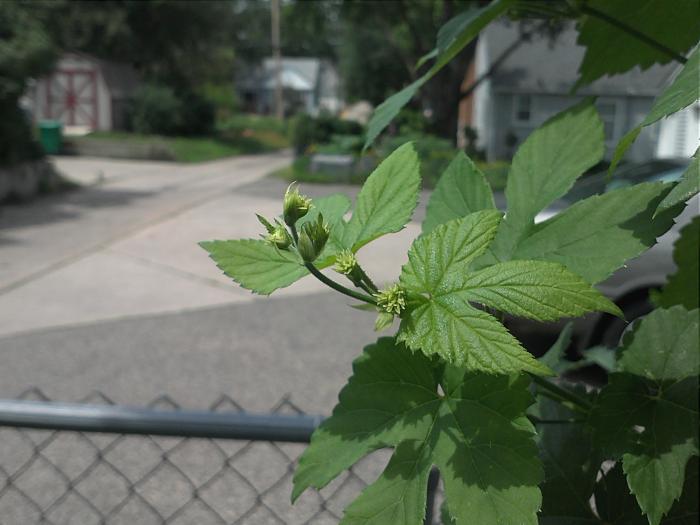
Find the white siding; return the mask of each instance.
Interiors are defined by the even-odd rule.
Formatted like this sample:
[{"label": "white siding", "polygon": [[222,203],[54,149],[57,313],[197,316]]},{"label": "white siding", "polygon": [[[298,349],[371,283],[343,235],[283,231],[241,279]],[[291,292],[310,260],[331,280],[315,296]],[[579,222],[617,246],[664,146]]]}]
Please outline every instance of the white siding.
[{"label": "white siding", "polygon": [[658,157],[688,157],[692,156],[700,144],[700,101],[681,111],[661,121],[659,125],[659,139],[656,153]]}]

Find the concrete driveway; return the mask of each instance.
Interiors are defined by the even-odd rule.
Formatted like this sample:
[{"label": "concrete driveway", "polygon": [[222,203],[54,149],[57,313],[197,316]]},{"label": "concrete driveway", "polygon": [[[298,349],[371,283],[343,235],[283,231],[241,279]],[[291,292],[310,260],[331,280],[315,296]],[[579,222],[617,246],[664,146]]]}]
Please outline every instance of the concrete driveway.
[{"label": "concrete driveway", "polygon": [[[144,403],[161,393],[169,393],[186,405],[203,407],[223,392],[235,396],[247,408],[265,410],[288,393],[306,410],[327,412],[334,405],[336,393],[350,372],[350,364],[363,345],[374,340],[373,315],[347,308],[348,301],[309,277],[269,298],[252,295],[225,278],[196,243],[200,240],[255,237],[262,231],[253,214],[278,215],[286,183],[264,176],[291,161],[288,153],[243,157],[197,165],[58,157],[54,162],[67,177],[85,185],[82,189],[38,199],[32,203],[0,209],[0,356],[0,397],[11,397],[31,385],[47,389],[50,396],[65,400],[78,399],[93,389],[102,390],[119,402]],[[411,222],[405,230],[361,251],[360,259],[379,283],[397,278],[407,248],[420,229],[418,222]],[[303,189],[314,197],[337,191],[356,193],[357,188],[306,184]]]},{"label": "concrete driveway", "polygon": [[[361,348],[374,340],[374,315],[347,307],[352,301],[328,290],[309,277],[270,297],[254,296],[222,275],[198,244],[198,240],[255,237],[262,231],[253,213],[277,216],[286,183],[264,176],[292,160],[288,154],[238,158],[195,166],[156,163],[60,158],[54,161],[66,176],[85,185],[82,189],[0,209],[0,398],[12,398],[35,386],[52,400],[100,402],[99,391],[118,404],[143,406],[164,394],[184,408],[206,409],[224,394],[247,411],[268,412],[286,398],[309,414],[329,414]],[[168,523],[222,523],[210,513],[199,514],[203,501],[229,523],[336,523],[344,507],[384,466],[387,454],[369,457],[352,477],[340,479],[325,490],[326,504],[309,491],[293,509],[288,502],[291,489],[290,462],[304,447],[290,444],[275,448],[268,443],[218,442],[234,459],[223,461],[218,449],[208,440],[106,436],[84,436],[0,429],[0,524],[15,525],[44,522],[38,509],[46,509],[51,523],[102,523],[76,494],[80,494],[113,523],[163,523],[143,502],[167,516],[186,501],[188,511]],[[413,221],[404,231],[363,249],[359,257],[377,282],[395,279],[419,224]],[[315,197],[340,190],[356,194],[357,188],[304,185],[304,191]],[[182,471],[200,487],[196,492],[182,477]],[[107,460],[98,461],[95,447],[100,447]],[[9,485],[2,479],[6,472],[14,473]],[[156,405],[165,410],[171,405],[163,400]],[[124,475],[134,484],[130,493]]]}]

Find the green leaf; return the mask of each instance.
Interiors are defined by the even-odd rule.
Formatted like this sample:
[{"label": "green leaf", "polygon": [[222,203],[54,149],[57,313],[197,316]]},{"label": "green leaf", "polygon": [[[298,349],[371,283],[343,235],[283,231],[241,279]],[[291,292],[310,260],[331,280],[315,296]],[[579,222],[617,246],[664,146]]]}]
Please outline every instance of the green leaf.
[{"label": "green leaf", "polygon": [[552,346],[539,360],[559,375],[592,365],[597,365],[607,372],[611,373],[617,370],[616,353],[608,347],[602,346],[597,346],[583,350],[581,359],[574,361],[566,359],[566,351],[571,341],[571,337],[573,329],[573,323],[569,322],[564,327],[560,333],[557,340]]},{"label": "green leaf", "polygon": [[[700,84],[697,80],[700,76],[700,49],[696,49],[689,57],[687,62],[674,80],[661,94],[655,101],[650,111],[642,123],[642,126],[647,126],[688,106],[700,98]],[[700,9],[697,8],[698,4],[694,2],[696,8],[695,23],[698,28],[693,44],[697,43],[697,39],[700,35]],[[669,13],[667,8],[664,13]]]},{"label": "green leaf", "polygon": [[350,221],[346,224],[342,233],[342,245],[355,251],[379,236],[401,230],[409,220],[417,203],[420,180],[418,157],[412,143],[407,143],[397,149],[377,167],[364,184],[357,198],[354,211]]},{"label": "green leaf", "polygon": [[342,194],[333,194],[323,197],[312,199],[312,206],[307,215],[298,220],[296,224],[297,230],[300,231],[304,223],[315,221],[319,213],[323,214],[324,221],[331,226],[338,224],[342,219],[344,214],[351,208],[351,202],[349,198]]},{"label": "green leaf", "polygon": [[533,226],[535,216],[547,206],[568,192],[578,177],[601,160],[604,153],[604,142],[603,125],[591,99],[587,99],[552,118],[530,135],[516,153],[510,168],[506,190],[508,212],[492,248],[497,258],[501,260],[510,260],[517,245]]},{"label": "green leaf", "polygon": [[573,328],[573,322],[568,322],[561,331],[557,339],[547,352],[539,358],[539,361],[558,374],[561,374],[570,368],[573,362],[566,360],[566,351],[571,343]]},{"label": "green leaf", "polygon": [[[643,71],[656,63],[664,64],[674,60],[670,56],[600,18],[589,15],[582,19],[577,43],[587,49],[579,68],[579,79],[576,87],[590,83],[603,76],[623,73],[638,65]],[[682,54],[695,45],[700,37],[700,9],[696,0],[674,0],[672,10],[666,0],[638,0],[632,5],[626,2],[612,2],[608,0],[588,0],[586,5],[597,10],[655,40],[677,53]]]},{"label": "green leaf", "polygon": [[633,330],[624,336],[622,353],[618,361],[619,370],[655,381],[673,380],[677,381],[700,374],[700,361],[699,310],[688,311],[683,306],[674,306],[669,309],[656,309],[642,319],[636,322]]},{"label": "green leaf", "polygon": [[412,354],[402,346],[396,345],[393,338],[380,338],[376,343],[365,348],[363,354],[353,362],[353,375],[339,394],[339,404],[335,407],[332,417],[324,421],[314,433],[309,447],[303,455],[294,477],[293,501],[310,485],[320,489],[366,454],[389,443],[397,443],[402,439],[410,440],[423,439],[428,431],[439,403],[436,393],[437,381],[428,358],[420,354]]},{"label": "green leaf", "polygon": [[610,373],[617,371],[617,364],[615,352],[609,348],[604,346],[597,346],[587,349],[582,352],[583,358],[576,363],[581,363],[581,366],[597,365],[607,372]]},{"label": "green leaf", "polygon": [[622,456],[623,466],[631,490],[651,525],[657,525],[682,492],[685,466],[690,457],[698,454],[698,408],[697,403],[698,389],[696,376],[677,382],[653,382],[634,375],[616,373],[610,376],[610,383],[601,393],[591,418],[599,443],[617,457]]},{"label": "green leaf", "polygon": [[470,263],[484,252],[495,236],[501,217],[501,212],[494,210],[486,210],[473,213],[463,218],[452,220],[437,227],[429,235],[422,235],[415,240],[408,253],[408,262],[402,269],[400,280],[405,287],[418,293],[436,292],[450,287],[455,276],[459,276],[467,270]]},{"label": "green leaf", "polygon": [[597,512],[605,524],[616,525],[648,525],[647,521],[642,514],[635,498],[628,487],[621,464],[617,463],[613,468],[608,471],[596,484],[594,493]]},{"label": "green leaf", "polygon": [[330,226],[331,230],[329,238],[323,250],[314,264],[320,268],[328,267],[335,262],[335,255],[345,247],[342,244],[342,237],[344,229],[346,223],[343,219],[344,214],[351,208],[351,201],[347,196],[340,194],[334,194],[312,200],[312,208],[311,208],[307,215],[298,220],[296,224],[297,230],[300,231],[304,223],[311,223],[317,219],[319,213],[322,214],[324,221]]},{"label": "green leaf", "polygon": [[413,97],[419,89],[439,71],[471,41],[476,37],[481,30],[493,20],[502,14],[515,0],[496,0],[481,8],[469,10],[458,15],[443,26],[438,34],[436,61],[428,72],[408,86],[384,101],[376,108],[368,124],[365,144],[363,149],[367,149],[400,111]]},{"label": "green leaf", "polygon": [[463,152],[459,152],[440,178],[430,198],[427,208],[426,217],[422,226],[423,233],[429,233],[437,226],[450,220],[463,217],[471,213],[482,210],[495,209],[495,206],[491,189],[483,174]]},{"label": "green leaf", "polygon": [[425,513],[428,478],[431,466],[430,449],[425,442],[415,441],[403,441],[397,447],[386,469],[378,479],[363,491],[361,495],[345,509],[345,513],[342,524],[350,525],[421,524]]},{"label": "green leaf", "polygon": [[513,315],[543,321],[555,320],[565,317],[577,317],[592,311],[602,311],[623,317],[619,308],[597,290],[559,263],[535,261],[510,261],[491,266],[479,271],[467,274],[459,284],[455,286],[467,299]]},{"label": "green leaf", "polygon": [[690,223],[681,229],[680,236],[674,245],[673,256],[678,270],[670,276],[667,283],[655,300],[660,307],[670,307],[677,304],[681,305],[690,310],[699,306],[699,261],[700,217],[696,216]]},{"label": "green leaf", "polygon": [[689,312],[679,305],[667,310],[656,310],[638,322],[634,329],[623,338],[622,354],[618,361],[618,368],[622,373],[612,374],[609,385],[602,391],[590,418],[600,442],[616,457],[622,456],[623,467],[630,488],[651,525],[657,525],[682,493],[685,467],[690,457],[698,455],[698,310]]},{"label": "green leaf", "polygon": [[609,276],[629,259],[637,256],[656,243],[656,238],[662,235],[674,224],[672,210],[653,219],[651,217],[668,186],[661,183],[644,183],[591,197],[577,203],[550,219],[535,226],[516,248],[512,259],[557,261],[590,283],[600,282]]},{"label": "green leaf", "polygon": [[224,273],[245,288],[259,294],[268,295],[280,288],[286,287],[309,273],[295,253],[280,250],[265,241],[247,239],[245,240],[211,241],[200,242],[200,246],[206,250],[217,265]]},{"label": "green leaf", "polygon": [[697,525],[700,514],[698,493],[700,493],[698,483],[699,472],[698,457],[693,457],[686,466],[686,475],[684,483],[683,492],[680,498],[674,505],[666,516],[662,523],[666,525]]},{"label": "green leaf", "polygon": [[409,304],[403,315],[398,338],[412,349],[431,355],[436,353],[452,364],[490,373],[510,373],[524,370],[540,374],[549,372],[548,368],[533,358],[520,344],[493,316],[472,306],[471,301],[517,315],[543,320],[579,315],[597,308],[620,315],[618,308],[581,279],[558,264],[528,261],[502,263],[468,274],[469,264],[485,251],[498,225],[499,213],[493,210],[485,210],[440,225],[429,234],[418,238],[409,251],[409,260],[402,270],[400,282],[408,294]]},{"label": "green leaf", "polygon": [[524,414],[532,401],[526,377],[485,376],[448,368],[442,381],[444,396],[438,393],[436,371],[426,357],[384,338],[366,348],[362,356],[355,362],[353,375],[340,393],[340,401],[330,418],[323,422],[312,438],[311,444],[301,458],[294,479],[294,498],[310,487],[321,488],[371,450],[387,445],[396,449],[386,469],[375,483],[366,488],[356,501],[347,508],[342,524],[418,525],[424,520],[427,476],[432,464],[440,470],[451,512],[459,523],[477,522],[484,525],[533,525],[537,523],[536,514],[541,502],[538,484],[542,477],[533,437],[534,430]]},{"label": "green leaf", "polygon": [[[222,271],[243,287],[259,294],[268,295],[276,290],[290,285],[309,273],[295,252],[281,250],[262,240],[243,239],[245,240],[207,241],[201,242],[200,246],[204,248]],[[324,220],[334,228],[342,228],[342,217],[350,207],[350,200],[344,195],[336,194],[312,200],[314,205],[307,215],[297,222],[298,229],[306,222],[316,219],[319,213],[323,214]],[[337,236],[332,229],[331,237],[316,264],[320,269],[334,263],[333,256],[339,248]]]},{"label": "green leaf", "polygon": [[696,151],[695,155],[688,168],[684,173],[681,179],[661,202],[656,210],[655,215],[668,209],[680,203],[685,202],[700,191],[700,151]]},{"label": "green leaf", "polygon": [[[700,49],[696,49],[691,55],[681,71],[671,84],[661,94],[655,101],[649,113],[641,124],[626,134],[617,145],[614,154],[608,173],[612,173],[619,162],[624,156],[628,148],[634,143],[642,128],[654,123],[667,116],[682,110],[700,98],[700,84],[697,80],[700,76]],[[693,182],[697,193],[697,177]],[[674,32],[668,30],[669,34]],[[697,173],[697,166],[694,171]]]},{"label": "green leaf", "polygon": [[[543,503],[540,516],[550,518],[546,523],[552,523],[554,518],[559,518],[562,524],[578,523],[582,520],[593,520],[594,516],[589,501],[592,496],[597,474],[603,459],[601,453],[594,445],[590,428],[586,426],[585,422],[579,421],[580,415],[547,398],[540,396],[536,405],[530,410],[543,422],[538,425],[538,445],[545,472],[545,481],[541,486]],[[577,390],[578,395],[587,397],[585,388],[572,386],[568,388]]]},{"label": "green leaf", "polygon": [[374,111],[367,125],[367,134],[364,146],[363,151],[370,147],[375,140],[380,134],[398,114],[403,107],[413,98],[422,85],[426,83],[430,78],[427,74],[415,81],[398,92],[392,95],[380,104]]},{"label": "green leaf", "polygon": [[627,151],[636,140],[642,130],[642,126],[637,126],[626,133],[620,140],[615,149],[608,169],[608,176],[611,176],[620,162],[624,157]]},{"label": "green leaf", "polygon": [[436,354],[451,364],[468,370],[484,372],[491,374],[506,374],[524,371],[540,375],[551,375],[551,371],[523,348],[516,338],[511,335],[498,320],[491,315],[470,305],[467,299],[458,293],[440,295],[403,314],[397,339],[406,343],[409,348],[422,351],[427,355]]}]

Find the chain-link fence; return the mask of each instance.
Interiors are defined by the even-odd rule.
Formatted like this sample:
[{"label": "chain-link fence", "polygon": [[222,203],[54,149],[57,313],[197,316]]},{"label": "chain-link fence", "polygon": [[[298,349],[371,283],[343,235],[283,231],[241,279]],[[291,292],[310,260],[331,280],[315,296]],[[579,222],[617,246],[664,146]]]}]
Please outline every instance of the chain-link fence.
[{"label": "chain-link fence", "polygon": [[293,507],[290,502],[292,476],[297,461],[313,428],[321,419],[308,417],[286,397],[263,416],[248,415],[231,397],[222,396],[204,412],[182,410],[172,399],[163,395],[139,410],[116,406],[106,395],[96,393],[76,404],[55,404],[37,389],[22,394],[20,402],[0,401],[0,525],[176,524],[181,525],[236,524],[334,524],[339,522],[344,507],[381,472],[388,458],[387,451],[380,451],[366,458],[319,492],[307,491]]}]

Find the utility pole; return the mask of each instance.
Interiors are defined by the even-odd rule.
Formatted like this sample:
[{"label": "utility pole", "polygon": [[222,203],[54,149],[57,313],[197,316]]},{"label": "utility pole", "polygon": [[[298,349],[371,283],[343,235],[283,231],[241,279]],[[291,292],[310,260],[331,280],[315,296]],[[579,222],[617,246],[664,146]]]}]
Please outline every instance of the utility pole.
[{"label": "utility pole", "polygon": [[271,37],[275,79],[275,115],[280,120],[284,119],[282,80],[282,66],[280,44],[280,0],[271,0]]}]

